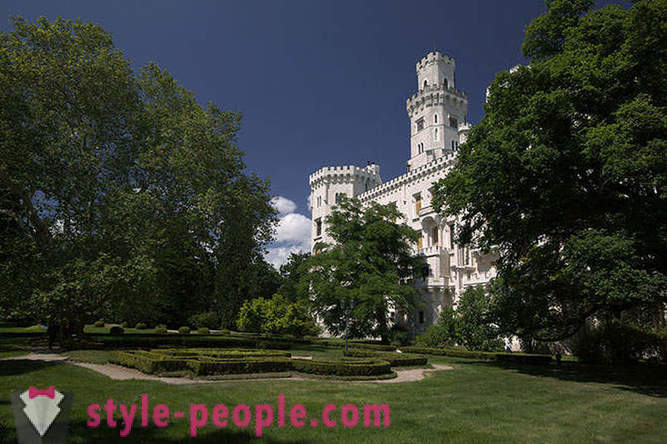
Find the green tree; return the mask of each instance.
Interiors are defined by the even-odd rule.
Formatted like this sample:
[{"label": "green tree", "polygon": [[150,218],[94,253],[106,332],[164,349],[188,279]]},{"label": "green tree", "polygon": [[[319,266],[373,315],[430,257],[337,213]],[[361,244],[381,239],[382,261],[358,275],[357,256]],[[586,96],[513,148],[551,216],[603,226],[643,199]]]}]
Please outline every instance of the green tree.
[{"label": "green tree", "polygon": [[394,205],[382,205],[372,202],[365,210],[357,199],[343,199],[326,220],[327,231],[335,243],[331,245],[320,243],[314,247],[321,253],[312,256],[307,263],[309,272],[303,276],[302,288],[309,289],[312,307],[331,334],[349,337],[379,336],[386,342],[391,334],[388,316],[391,309],[409,310],[413,307],[418,293],[410,283],[413,278],[427,276],[427,266],[423,258],[412,254],[412,247],[417,240],[417,232],[404,224],[395,222],[403,217]]},{"label": "green tree", "polygon": [[593,11],[593,0],[548,0],[548,11],[528,25],[523,50],[531,64],[498,75],[490,87],[483,120],[472,129],[451,174],[434,186],[434,204],[442,213],[462,215],[462,223],[458,235],[460,243],[477,243],[485,250],[498,249],[498,279],[492,291],[499,319],[506,332],[543,340],[557,340],[571,336],[590,319],[619,318],[624,311],[639,309],[664,309],[667,265],[666,145],[665,82],[667,78],[665,54],[667,3],[663,0],[636,1],[628,10],[614,4]]},{"label": "green tree", "polygon": [[300,285],[303,275],[308,272],[307,264],[310,257],[310,252],[300,253],[296,253],[292,252],[288,258],[286,263],[280,266],[281,284],[278,293],[282,295],[290,301],[308,301],[308,293]]},{"label": "green tree", "polygon": [[203,107],[165,71],[151,64],[137,72],[115,47],[109,34],[98,26],[78,21],[40,19],[33,25],[17,17],[12,31],[0,34],[0,229],[0,286],[17,296],[3,297],[12,310],[59,322],[65,332],[81,334],[84,323],[99,317],[121,320],[182,323],[192,314],[217,309],[234,316],[246,296],[251,266],[270,236],[276,213],[270,204],[268,183],[253,175],[245,174],[241,151],[235,146],[241,115],[222,111],[213,104]]},{"label": "green tree", "polygon": [[281,295],[277,294],[270,299],[266,298],[259,298],[245,301],[240,311],[236,324],[237,328],[241,331],[272,334],[288,334],[296,336],[312,335],[318,333],[318,329],[313,318],[308,311],[305,305],[301,302],[291,302]]},{"label": "green tree", "polygon": [[441,313],[437,324],[429,328],[426,333],[416,339],[419,344],[432,347],[460,345],[474,351],[502,351],[503,342],[500,336],[500,330],[495,321],[490,299],[484,286],[469,287],[461,296],[458,302],[456,310],[451,307],[446,307]]}]

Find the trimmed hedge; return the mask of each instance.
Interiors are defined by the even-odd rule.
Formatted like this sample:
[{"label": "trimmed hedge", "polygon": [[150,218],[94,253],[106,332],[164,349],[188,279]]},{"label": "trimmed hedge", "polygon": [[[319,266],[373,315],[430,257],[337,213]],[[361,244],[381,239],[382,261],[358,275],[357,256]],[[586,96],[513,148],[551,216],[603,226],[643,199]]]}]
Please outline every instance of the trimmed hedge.
[{"label": "trimmed hedge", "polygon": [[351,376],[361,376],[382,375],[391,373],[391,367],[388,361],[372,359],[344,359],[340,361],[314,360],[309,360],[293,359],[291,362],[294,370],[299,372],[322,375]]},{"label": "trimmed hedge", "polygon": [[152,353],[161,355],[195,358],[201,356],[211,358],[230,358],[253,357],[291,357],[291,353],[282,351],[270,350],[246,349],[225,349],[221,350],[215,349],[192,349],[156,349],[151,351]]},{"label": "trimmed hedge", "polygon": [[239,373],[253,373],[282,372],[289,371],[292,367],[290,359],[286,358],[268,358],[249,357],[235,359],[233,358],[204,360],[205,359],[189,361],[189,367],[192,371],[194,375],[200,376],[219,375]]},{"label": "trimmed hedge", "polygon": [[287,353],[281,352],[258,350],[233,350],[229,351],[209,350],[194,350],[190,350],[116,351],[111,353],[110,362],[137,369],[145,373],[160,374],[187,371],[197,376],[206,376],[236,374],[273,373],[284,372],[292,370],[310,374],[344,376],[370,376],[391,374],[391,367],[388,361],[376,359],[352,359],[346,358],[340,361],[298,360],[292,360]]},{"label": "trimmed hedge", "polygon": [[124,328],[120,326],[112,326],[111,328],[110,326],[109,333],[110,335],[115,336],[122,335],[124,332]]},{"label": "trimmed hedge", "polygon": [[392,367],[397,366],[424,366],[428,362],[426,357],[413,354],[390,352],[379,352],[355,349],[350,349],[346,354],[346,356],[357,357],[364,357],[380,359],[389,362]]},{"label": "trimmed hedge", "polygon": [[407,352],[456,357],[476,359],[499,360],[499,361],[510,362],[536,364],[549,364],[552,360],[552,355],[536,354],[514,353],[472,351],[448,348],[433,348],[413,346],[400,347],[400,351]]}]

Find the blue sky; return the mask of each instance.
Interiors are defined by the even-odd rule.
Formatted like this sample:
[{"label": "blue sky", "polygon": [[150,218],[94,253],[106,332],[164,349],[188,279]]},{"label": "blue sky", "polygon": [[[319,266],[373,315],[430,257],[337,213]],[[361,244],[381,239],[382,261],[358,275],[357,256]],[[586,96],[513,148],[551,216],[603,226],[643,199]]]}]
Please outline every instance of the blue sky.
[{"label": "blue sky", "polygon": [[12,14],[32,20],[39,16],[77,18],[97,23],[112,33],[116,45],[138,67],[152,61],[169,70],[182,85],[195,92],[200,103],[215,102],[223,108],[242,111],[244,118],[238,146],[245,152],[248,169],[270,179],[283,220],[278,231],[278,243],[272,247],[271,260],[278,264],[288,251],[305,247],[309,235],[308,174],[324,165],[366,164],[369,159],[379,164],[384,181],[403,173],[410,148],[405,100],[416,88],[415,63],[435,46],[457,60],[457,87],[469,95],[469,121],[476,123],[482,118],[484,91],[497,72],[523,62],[520,49],[526,24],[545,10],[544,0],[394,1],[335,0],[141,1],[102,1],[4,0],[0,6],[4,16],[0,29],[8,30]]}]

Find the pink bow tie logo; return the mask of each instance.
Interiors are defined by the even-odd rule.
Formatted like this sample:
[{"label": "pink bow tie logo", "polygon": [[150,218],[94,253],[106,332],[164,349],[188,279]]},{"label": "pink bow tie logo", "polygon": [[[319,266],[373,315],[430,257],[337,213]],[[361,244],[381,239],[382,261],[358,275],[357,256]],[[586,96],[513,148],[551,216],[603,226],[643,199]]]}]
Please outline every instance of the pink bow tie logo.
[{"label": "pink bow tie logo", "polygon": [[32,399],[38,396],[46,396],[50,398],[50,399],[54,399],[55,395],[55,388],[56,387],[52,386],[46,389],[39,389],[33,386],[29,386],[29,399]]}]

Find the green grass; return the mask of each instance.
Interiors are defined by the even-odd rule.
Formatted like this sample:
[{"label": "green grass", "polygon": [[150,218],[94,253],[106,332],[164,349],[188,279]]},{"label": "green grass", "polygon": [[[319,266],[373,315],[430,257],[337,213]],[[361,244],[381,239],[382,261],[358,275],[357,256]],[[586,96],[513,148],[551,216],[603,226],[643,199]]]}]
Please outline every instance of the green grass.
[{"label": "green grass", "polygon": [[[129,438],[120,439],[117,429],[99,428],[90,431],[86,426],[86,408],[91,403],[102,403],[108,398],[125,403],[137,403],[142,392],[149,394],[151,406],[159,402],[167,403],[172,410],[188,410],[190,403],[204,403],[210,408],[221,402],[227,405],[269,403],[275,407],[278,394],[285,394],[288,405],[303,403],[308,410],[308,418],[319,417],[322,408],[328,403],[344,404],[387,403],[391,408],[391,426],[385,429],[308,427],[300,428],[271,426],[264,431],[267,442],[387,443],[470,442],[584,442],[604,441],[663,442],[667,432],[667,378],[664,369],[588,367],[578,365],[548,366],[505,366],[495,363],[452,358],[433,357],[430,362],[455,366],[455,370],[434,372],[423,381],[391,384],[322,380],[223,381],[215,384],[176,386],[150,381],[116,381],[89,370],[68,364],[31,361],[8,361],[0,363],[0,422],[6,425],[8,442],[13,442],[13,418],[8,400],[10,392],[24,389],[30,385],[43,386],[55,385],[59,390],[75,393],[69,442],[155,442],[172,443],[189,441],[187,419],[172,419],[168,428],[135,428]],[[233,426],[218,429],[211,425],[200,430],[198,442],[261,442],[254,437],[254,428],[240,429]],[[291,350],[293,354],[327,358],[343,357],[340,350],[323,350],[318,347],[299,347]],[[104,351],[69,352],[69,354],[92,362],[104,359]]]}]

